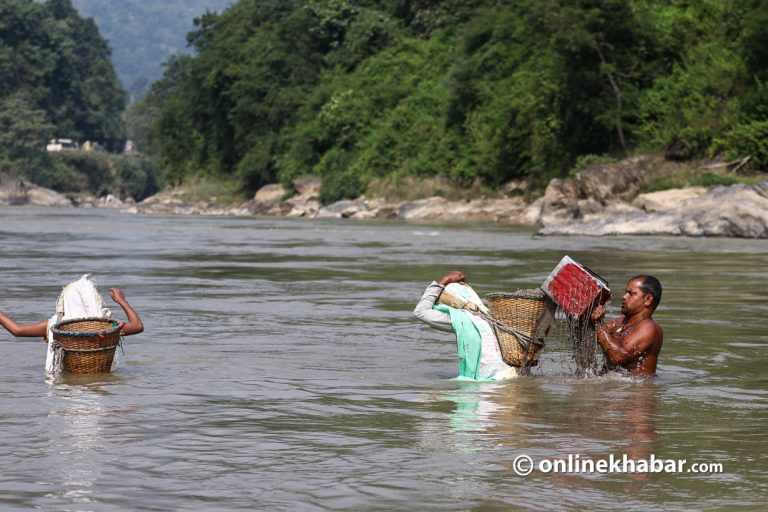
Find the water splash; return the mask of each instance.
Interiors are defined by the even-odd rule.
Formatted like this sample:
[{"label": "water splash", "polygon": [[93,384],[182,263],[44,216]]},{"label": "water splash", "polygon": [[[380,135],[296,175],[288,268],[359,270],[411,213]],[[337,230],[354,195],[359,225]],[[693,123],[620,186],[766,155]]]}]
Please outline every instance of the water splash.
[{"label": "water splash", "polygon": [[584,308],[581,314],[568,313],[563,307],[557,306],[553,318],[553,324],[547,340],[550,350],[557,349],[568,352],[570,356],[560,361],[562,372],[570,372],[579,377],[590,377],[602,373],[604,362],[593,326],[588,321],[596,306],[591,291],[581,287],[572,287],[566,304],[583,304]]}]

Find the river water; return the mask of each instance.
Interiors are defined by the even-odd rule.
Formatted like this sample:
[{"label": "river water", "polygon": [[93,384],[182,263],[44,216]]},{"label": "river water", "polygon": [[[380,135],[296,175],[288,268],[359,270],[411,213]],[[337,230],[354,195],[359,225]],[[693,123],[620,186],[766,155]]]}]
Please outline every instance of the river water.
[{"label": "river water", "polygon": [[[283,219],[135,216],[104,210],[1,208],[0,217],[1,310],[18,321],[39,321],[51,315],[60,287],[84,273],[93,273],[101,290],[118,285],[142,316],[146,332],[126,339],[120,365],[112,375],[46,377],[43,371],[45,344],[38,339],[16,340],[2,330],[0,386],[0,507],[4,510],[439,510],[586,509],[665,510],[760,509],[768,500],[768,371],[768,241],[655,237],[541,238],[524,228]],[[637,382],[619,377],[575,378],[568,346],[552,341],[533,376],[504,383],[458,383],[455,342],[451,335],[430,329],[413,318],[411,312],[425,286],[448,270],[462,269],[480,294],[538,286],[565,253],[606,277],[619,298],[627,278],[639,273],[655,273],[666,288],[656,317],[666,332],[656,380]],[[687,460],[682,473],[544,472],[570,460]],[[526,455],[533,463],[532,475],[516,475],[515,460],[525,469]],[[693,463],[723,466],[698,473],[687,473]]]}]

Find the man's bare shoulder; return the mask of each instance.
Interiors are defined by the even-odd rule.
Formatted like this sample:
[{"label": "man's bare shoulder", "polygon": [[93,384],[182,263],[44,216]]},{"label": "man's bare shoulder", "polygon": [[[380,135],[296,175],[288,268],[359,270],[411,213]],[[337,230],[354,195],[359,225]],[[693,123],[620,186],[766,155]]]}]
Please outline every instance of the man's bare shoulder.
[{"label": "man's bare shoulder", "polygon": [[653,321],[653,324],[656,330],[659,346],[663,340],[664,336],[663,327],[655,321]]},{"label": "man's bare shoulder", "polygon": [[662,328],[656,321],[651,318],[646,318],[636,324],[634,331],[637,332],[642,333],[647,336],[648,335],[652,335],[654,336],[663,334]]},{"label": "man's bare shoulder", "polygon": [[648,318],[638,324],[635,334],[637,338],[637,342],[645,347],[644,350],[652,352],[657,352],[660,350],[663,339],[663,329],[655,320]]}]

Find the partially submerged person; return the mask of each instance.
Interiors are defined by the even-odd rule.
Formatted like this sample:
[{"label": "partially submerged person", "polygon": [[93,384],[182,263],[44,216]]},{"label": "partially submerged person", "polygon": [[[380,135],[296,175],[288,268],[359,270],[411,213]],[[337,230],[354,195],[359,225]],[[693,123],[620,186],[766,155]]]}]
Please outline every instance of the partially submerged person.
[{"label": "partially submerged person", "polygon": [[449,283],[466,283],[466,277],[461,271],[452,271],[428,286],[415,308],[414,315],[419,319],[435,329],[456,334],[459,362],[460,378],[475,380],[503,380],[517,377],[519,373],[517,368],[508,365],[504,362],[494,330],[484,319],[461,310],[437,304],[440,295]]},{"label": "partially submerged person", "polygon": [[657,278],[647,275],[640,275],[629,280],[622,299],[621,312],[623,316],[609,321],[604,321],[605,309],[602,305],[594,309],[591,316],[597,339],[605,356],[608,369],[623,371],[632,376],[655,376],[658,358],[663,342],[663,329],[651,318],[661,299],[662,287]]},{"label": "partially submerged person", "polygon": [[[60,369],[55,367],[52,343],[52,328],[60,321],[78,318],[94,317],[107,318],[111,317],[111,311],[103,306],[102,299],[89,275],[85,275],[63,288],[56,305],[56,311],[50,319],[32,323],[24,324],[18,323],[4,314],[0,311],[0,325],[15,337],[43,337],[48,343],[46,362],[46,372],[54,372]],[[121,330],[123,335],[131,335],[143,332],[143,324],[139,316],[126,299],[123,291],[114,287],[109,289],[110,296],[123,310],[127,317],[127,321],[122,326]]]}]

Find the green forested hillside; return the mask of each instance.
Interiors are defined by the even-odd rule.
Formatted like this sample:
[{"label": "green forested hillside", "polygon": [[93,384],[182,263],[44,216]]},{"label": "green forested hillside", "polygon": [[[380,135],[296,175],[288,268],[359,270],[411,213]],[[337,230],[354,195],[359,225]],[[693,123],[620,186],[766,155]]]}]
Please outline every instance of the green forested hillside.
[{"label": "green forested hillside", "polygon": [[[105,157],[51,155],[45,151],[46,140],[53,138],[68,138],[80,143],[91,141],[110,151],[121,151],[125,138],[125,127],[122,119],[126,98],[112,66],[109,49],[92,20],[81,18],[68,0],[50,0],[43,2],[28,0],[1,0],[0,5],[0,171],[15,173],[38,184],[64,191],[88,191],[99,193],[110,190],[109,183],[123,188],[128,195],[139,196],[150,192],[152,179],[138,160],[116,164],[111,175],[107,165],[97,166]],[[89,173],[89,166],[97,170]]]},{"label": "green forested hillside", "polygon": [[72,138],[97,140],[108,146],[120,146],[124,137],[124,128],[120,117],[125,105],[125,96],[118,82],[110,61],[109,49],[92,21],[80,18],[68,0],[50,0],[44,3],[36,3],[30,0],[4,0],[0,5],[0,114],[2,121],[0,134],[9,140],[2,146],[7,149],[22,149],[31,145],[39,147],[44,144],[47,137],[55,135]]},{"label": "green forested hillside", "polygon": [[512,178],[531,175],[542,181],[565,173],[591,155],[618,157],[636,151],[668,151],[671,157],[683,159],[723,153],[729,158],[751,156],[753,165],[768,167],[768,0],[673,2],[661,0],[356,0],[241,0],[221,14],[203,16],[190,38],[198,54],[173,58],[145,101],[134,107],[130,119],[143,147],[158,157],[174,183],[201,176],[239,178],[247,191],[277,179],[287,183],[294,177],[311,174],[323,177],[323,201],[356,196],[374,179],[443,175],[460,184],[479,180],[492,186]]},{"label": "green forested hillside", "polygon": [[154,81],[162,76],[162,64],[174,53],[187,51],[186,33],[194,29],[193,20],[208,11],[222,11],[233,1],[231,0],[72,0],[73,4],[82,17],[92,17],[112,49],[113,63],[124,87],[131,97],[137,97]]}]

